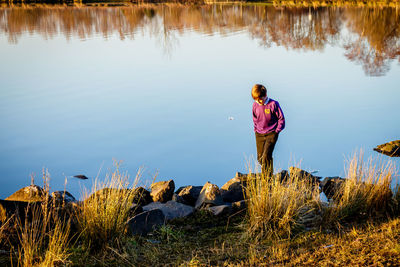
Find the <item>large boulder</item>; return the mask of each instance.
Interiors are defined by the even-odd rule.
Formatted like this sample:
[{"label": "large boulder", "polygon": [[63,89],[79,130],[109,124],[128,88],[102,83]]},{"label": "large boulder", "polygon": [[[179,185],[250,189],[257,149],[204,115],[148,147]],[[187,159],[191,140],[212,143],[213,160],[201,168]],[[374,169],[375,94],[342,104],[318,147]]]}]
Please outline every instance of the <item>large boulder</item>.
[{"label": "large boulder", "polygon": [[183,204],[175,201],[169,201],[165,203],[157,202],[153,202],[145,206],[143,206],[143,210],[146,211],[157,209],[161,210],[165,216],[166,220],[169,220],[177,218],[185,217],[190,215],[194,212],[194,208],[188,205]]},{"label": "large boulder", "polygon": [[17,191],[4,200],[30,202],[45,201],[47,196],[47,194],[45,190],[39,186],[35,185],[32,185],[25,187]]},{"label": "large boulder", "polygon": [[245,180],[240,177],[236,176],[230,180],[221,187],[221,195],[223,199],[223,201],[231,203],[234,202],[244,200],[244,194],[243,190],[246,185]]},{"label": "large boulder", "polygon": [[313,184],[315,185],[319,185],[319,184],[321,177],[315,176],[297,167],[293,167],[293,166],[289,168],[290,176],[292,178],[296,177],[301,180],[304,179],[309,181]]},{"label": "large boulder", "polygon": [[170,181],[164,181],[153,183],[151,186],[151,196],[154,202],[160,202],[164,203],[170,200],[171,200],[175,190],[175,184],[173,180],[168,180]]},{"label": "large boulder", "polygon": [[59,205],[67,204],[68,203],[75,202],[76,200],[72,194],[71,194],[67,191],[56,191],[51,193],[51,196],[54,204],[58,206]]},{"label": "large boulder", "polygon": [[134,197],[133,202],[141,206],[143,206],[153,202],[153,200],[149,191],[142,187],[139,187],[134,189]]},{"label": "large boulder", "polygon": [[383,144],[379,145],[375,148],[373,150],[388,156],[393,157],[400,157],[400,140],[396,140]]},{"label": "large boulder", "polygon": [[164,224],[165,220],[165,217],[162,211],[158,209],[154,209],[154,210],[145,211],[135,216],[128,221],[128,226],[129,232],[133,235],[139,235],[143,236],[146,235],[154,230],[158,227]]},{"label": "large boulder", "polygon": [[325,195],[328,199],[332,199],[335,195],[339,195],[340,194],[339,191],[340,190],[343,183],[344,183],[345,179],[340,177],[326,177],[320,184],[321,189],[324,193]]},{"label": "large boulder", "polygon": [[179,202],[189,205],[194,206],[199,196],[202,189],[202,186],[190,186],[192,185],[188,186],[182,187],[177,190],[175,199]]},{"label": "large boulder", "polygon": [[197,200],[195,206],[196,209],[198,209],[206,207],[222,205],[223,204],[223,200],[221,194],[221,193],[217,185],[212,184],[208,181],[203,187]]}]

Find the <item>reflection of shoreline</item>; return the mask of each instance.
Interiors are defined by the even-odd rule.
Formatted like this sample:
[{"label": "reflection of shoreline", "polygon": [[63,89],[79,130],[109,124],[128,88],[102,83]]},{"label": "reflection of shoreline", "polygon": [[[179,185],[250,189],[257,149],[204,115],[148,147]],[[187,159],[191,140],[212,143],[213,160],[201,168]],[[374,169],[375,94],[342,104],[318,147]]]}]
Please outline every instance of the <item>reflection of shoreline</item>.
[{"label": "reflection of shoreline", "polygon": [[79,7],[88,6],[101,6],[106,7],[127,6],[131,6],[141,4],[193,4],[197,5],[208,4],[206,5],[220,4],[233,5],[238,4],[246,6],[263,5],[272,5],[276,7],[295,7],[299,8],[310,7],[362,7],[379,8],[388,7],[395,8],[400,6],[400,2],[395,0],[377,1],[366,1],[362,0],[348,1],[346,0],[342,1],[332,0],[306,0],[299,2],[283,0],[248,1],[244,0],[177,0],[173,1],[169,0],[160,0],[156,1],[152,0],[107,0],[101,1],[101,0],[86,2],[81,0],[79,1],[60,1],[57,3],[50,0],[34,1],[22,1],[4,0],[0,3],[0,7],[8,7],[12,6],[17,7],[23,7],[31,4],[36,6],[49,7],[62,4],[62,5]]},{"label": "reflection of shoreline", "polygon": [[[238,31],[246,31],[263,46],[268,47],[274,44],[288,49],[323,50],[326,45],[334,45],[344,47],[346,58],[362,65],[367,75],[384,75],[389,70],[390,62],[397,59],[400,61],[400,13],[392,8],[305,8],[281,7],[277,8],[269,5],[244,4],[230,5],[225,4],[203,5],[195,5],[169,4],[125,4],[119,7],[90,7],[80,4],[72,7],[64,5],[25,5],[4,8],[0,8],[0,31],[6,35],[11,43],[17,43],[19,38],[26,32],[40,34],[46,38],[60,34],[64,34],[67,39],[73,36],[83,39],[89,38],[95,34],[101,34],[106,38],[111,35],[117,33],[121,39],[133,38],[137,30],[144,27],[148,28],[152,36],[156,36],[163,46],[165,51],[169,53],[177,41],[173,33],[183,33],[188,30],[206,34],[218,33],[222,35]],[[343,29],[347,30],[350,34],[344,35]]]}]

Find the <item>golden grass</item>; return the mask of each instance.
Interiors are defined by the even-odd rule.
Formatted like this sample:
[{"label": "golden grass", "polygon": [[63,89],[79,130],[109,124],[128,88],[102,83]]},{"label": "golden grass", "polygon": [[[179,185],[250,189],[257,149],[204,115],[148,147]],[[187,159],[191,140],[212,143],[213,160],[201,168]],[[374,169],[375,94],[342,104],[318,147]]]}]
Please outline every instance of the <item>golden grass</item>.
[{"label": "golden grass", "polygon": [[249,248],[249,257],[241,266],[309,266],[313,265],[318,266],[397,266],[400,261],[400,219],[396,218],[383,223],[364,224],[343,229],[338,233],[334,232],[314,231],[306,232],[296,236],[294,239],[280,240],[271,240],[267,243],[261,243]]},{"label": "golden grass", "polygon": [[117,163],[116,169],[111,175],[107,175],[103,182],[96,180],[90,193],[86,191],[83,196],[84,200],[77,211],[78,224],[83,238],[90,247],[97,248],[103,248],[110,243],[121,237],[125,234],[126,223],[128,219],[135,194],[135,190],[132,190],[138,182],[140,175],[140,169],[135,178],[133,185],[129,185],[129,176],[125,173],[120,173]]},{"label": "golden grass", "polygon": [[296,220],[300,214],[299,213],[305,209],[313,209],[319,203],[319,196],[318,187],[313,186],[309,180],[296,176],[290,176],[286,182],[282,182],[273,176],[269,177],[263,173],[259,174],[251,174],[250,171],[244,192],[248,203],[248,233],[250,237],[261,238],[266,236],[285,237],[290,237],[292,229],[296,224]]},{"label": "golden grass", "polygon": [[70,234],[70,224],[64,220],[60,219],[56,214],[53,209],[46,210],[40,205],[36,204],[28,208],[26,217],[23,223],[20,219],[15,220],[18,230],[19,245],[18,248],[18,266],[53,266],[65,262],[69,255],[68,252],[68,246]]},{"label": "golden grass", "polygon": [[325,218],[328,222],[340,221],[350,219],[362,219],[382,216],[385,217],[396,212],[396,200],[393,196],[392,188],[396,173],[396,168],[390,160],[386,163],[378,162],[372,158],[365,162],[363,160],[363,152],[353,154],[353,156],[349,161],[347,169],[347,178],[333,198],[332,204],[327,211]]}]

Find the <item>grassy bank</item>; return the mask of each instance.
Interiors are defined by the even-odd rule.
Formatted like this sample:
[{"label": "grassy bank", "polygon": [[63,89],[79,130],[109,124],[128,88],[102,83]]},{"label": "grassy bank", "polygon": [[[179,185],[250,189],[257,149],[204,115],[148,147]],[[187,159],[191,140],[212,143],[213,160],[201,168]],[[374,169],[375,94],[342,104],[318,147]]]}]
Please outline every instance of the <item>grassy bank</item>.
[{"label": "grassy bank", "polygon": [[347,166],[347,178],[330,202],[323,204],[319,199],[318,185],[306,176],[292,175],[284,179],[257,174],[247,175],[244,192],[247,202],[247,209],[229,215],[215,216],[205,210],[199,210],[189,217],[171,220],[146,237],[131,236],[126,233],[125,222],[132,216],[131,202],[136,197],[134,192],[140,173],[133,184],[129,184],[127,174],[120,173],[118,169],[104,178],[104,182],[98,183],[86,194],[84,202],[72,206],[65,212],[46,201],[39,206],[32,206],[30,219],[10,221],[5,222],[0,229],[2,252],[0,263],[15,266],[151,266],[248,266],[291,265],[396,265],[400,260],[400,192],[391,187],[396,177],[396,168],[392,164],[363,160],[362,155],[354,155]]}]

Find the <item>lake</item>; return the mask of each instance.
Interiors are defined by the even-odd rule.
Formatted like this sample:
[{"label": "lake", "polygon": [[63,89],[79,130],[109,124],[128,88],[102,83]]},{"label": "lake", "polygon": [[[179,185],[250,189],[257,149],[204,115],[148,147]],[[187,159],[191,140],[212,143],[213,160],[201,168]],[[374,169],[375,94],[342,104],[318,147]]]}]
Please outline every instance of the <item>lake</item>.
[{"label": "lake", "polygon": [[[372,149],[376,145],[400,138],[400,12],[393,8],[293,8],[256,4],[132,4],[120,6],[6,5],[0,6],[0,198],[5,198],[20,188],[30,184],[32,174],[37,184],[41,185],[42,168],[47,168],[51,176],[51,190],[62,190],[67,176],[67,189],[78,198],[82,187],[89,187],[96,176],[102,177],[113,166],[113,160],[122,160],[121,169],[134,177],[139,167],[144,166],[143,180],[148,182],[157,174],[157,180],[174,179],[177,187],[189,184],[202,186],[207,180],[221,186],[238,171],[247,172],[248,162],[254,162],[256,150],[252,121],[252,99],[250,93],[252,85],[259,82],[267,87],[269,97],[279,101],[286,118],[286,127],[280,136],[274,152],[274,164],[277,170],[297,165],[320,176],[345,176],[345,161],[356,151],[363,149],[365,157],[378,156]],[[85,174],[90,180],[84,181],[69,177],[78,174]]]}]

